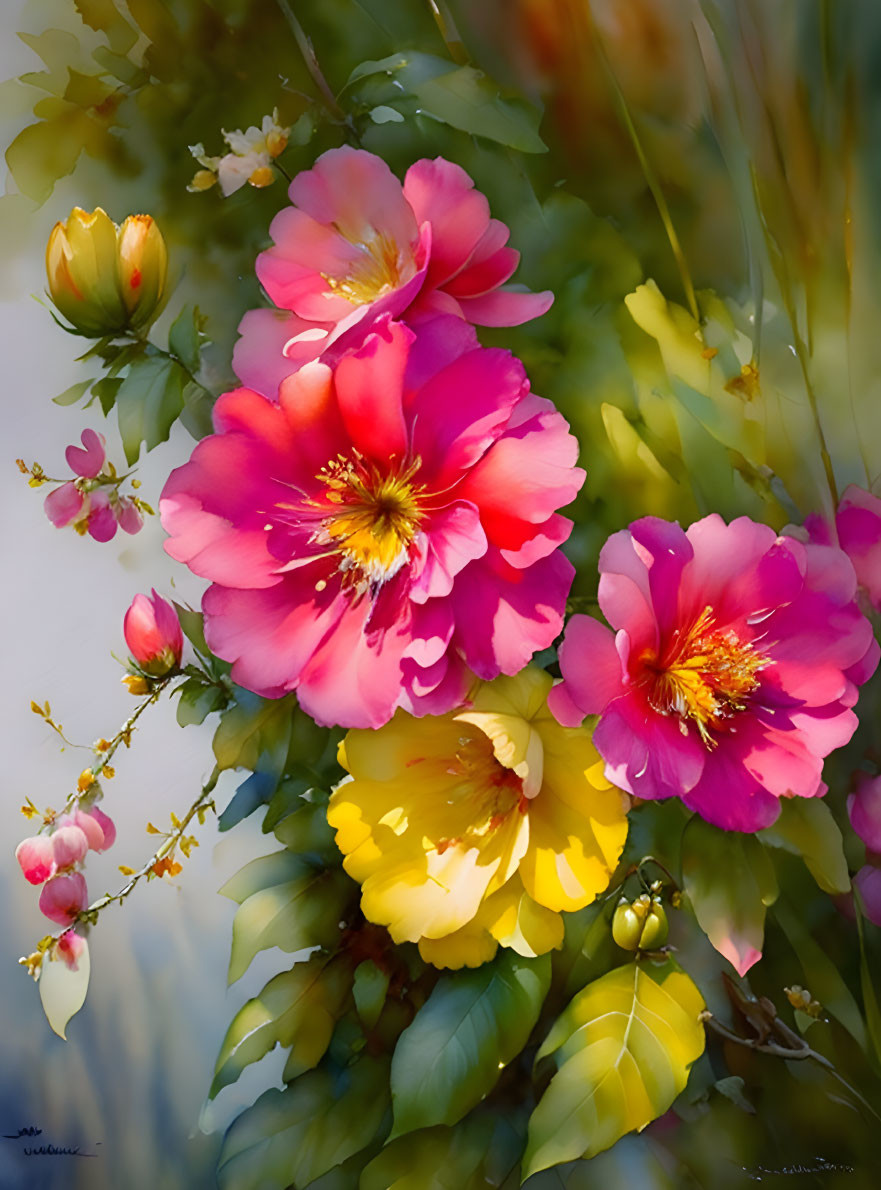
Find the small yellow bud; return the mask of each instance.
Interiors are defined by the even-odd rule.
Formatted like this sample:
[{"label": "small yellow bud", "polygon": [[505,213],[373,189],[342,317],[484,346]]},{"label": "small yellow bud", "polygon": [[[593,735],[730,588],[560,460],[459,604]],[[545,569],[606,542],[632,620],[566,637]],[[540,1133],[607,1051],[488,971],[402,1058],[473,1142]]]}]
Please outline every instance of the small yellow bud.
[{"label": "small yellow bud", "polygon": [[138,328],[152,321],[160,309],[165,292],[167,273],[167,250],[163,236],[151,216],[140,214],[127,217],[118,231],[118,264],[121,293],[127,312],[129,325]]},{"label": "small yellow bud", "polygon": [[274,158],[280,155],[286,147],[288,142],[288,135],[287,130],[278,129],[274,129],[267,134],[265,141],[266,148],[271,157]]},{"label": "small yellow bud", "polygon": [[30,470],[25,463],[23,459],[18,458],[15,461],[16,464],[21,473],[26,474],[30,474]]},{"label": "small yellow bud", "polygon": [[115,769],[109,765],[105,765],[102,770],[102,776],[108,779],[112,779],[115,775]]},{"label": "small yellow bud", "polygon": [[29,797],[24,804],[20,807],[20,811],[28,820],[36,817],[40,817],[40,813]]},{"label": "small yellow bud", "polygon": [[128,674],[123,676],[122,681],[132,695],[139,696],[150,693],[151,686],[148,680],[140,675]]},{"label": "small yellow bud", "polygon": [[182,865],[178,862],[174,861],[171,857],[166,856],[158,860],[152,866],[151,870],[155,875],[160,877],[166,875],[175,876],[182,871]]},{"label": "small yellow bud", "polygon": [[29,955],[18,960],[19,964],[26,966],[27,973],[36,981],[39,980],[43,959],[43,953],[38,950]]},{"label": "small yellow bud", "polygon": [[158,835],[162,833],[152,822],[148,822],[146,828],[146,832],[149,834]]},{"label": "small yellow bud", "polygon": [[131,481],[131,487],[136,490],[142,486],[140,479],[133,478]]},{"label": "small yellow bud", "polygon": [[633,951],[639,949],[655,949],[665,943],[668,933],[668,925],[666,915],[659,897],[643,894],[630,904],[622,897],[614,914],[612,924],[612,932],[615,942],[625,950]]},{"label": "small yellow bud", "polygon": [[126,876],[130,876],[135,874],[135,869],[125,865],[119,865],[118,869],[120,873]]},{"label": "small yellow bud", "polygon": [[77,788],[80,793],[84,793],[94,784],[95,778],[91,768],[86,768],[80,775],[77,782]]},{"label": "small yellow bud", "polygon": [[99,753],[107,752],[111,746],[111,742],[102,737],[94,743],[94,750]]},{"label": "small yellow bud", "polygon": [[259,166],[248,178],[248,183],[256,188],[264,188],[272,184],[275,178],[273,171],[269,166]]},{"label": "small yellow bud", "polygon": [[191,182],[186,189],[191,192],[199,192],[204,191],[212,187],[218,181],[218,177],[216,173],[207,169],[200,169],[195,174]]}]

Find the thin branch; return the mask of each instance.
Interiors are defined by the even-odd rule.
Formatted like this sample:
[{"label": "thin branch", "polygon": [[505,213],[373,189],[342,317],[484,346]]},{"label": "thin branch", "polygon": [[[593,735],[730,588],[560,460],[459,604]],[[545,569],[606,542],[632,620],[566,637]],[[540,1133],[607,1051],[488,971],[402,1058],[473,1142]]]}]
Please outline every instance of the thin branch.
[{"label": "thin branch", "polygon": [[320,67],[311,41],[296,16],[289,0],[276,0],[292,31],[306,66],[317,87],[328,112],[338,121],[346,123],[346,115],[339,105]]},{"label": "thin branch", "polygon": [[469,55],[460,35],[452,15],[445,0],[427,0],[430,11],[452,58],[458,65],[467,65],[469,61]]}]

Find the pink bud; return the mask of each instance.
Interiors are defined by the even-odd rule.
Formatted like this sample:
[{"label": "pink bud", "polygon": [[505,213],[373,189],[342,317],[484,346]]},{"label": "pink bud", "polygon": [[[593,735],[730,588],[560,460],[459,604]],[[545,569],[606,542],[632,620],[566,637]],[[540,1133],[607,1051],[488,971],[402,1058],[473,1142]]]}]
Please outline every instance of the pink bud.
[{"label": "pink bud", "polygon": [[117,521],[107,493],[101,489],[89,493],[88,532],[93,539],[100,542],[106,542],[113,538],[117,529]]},{"label": "pink bud", "polygon": [[76,918],[77,914],[87,907],[88,901],[86,883],[83,875],[79,872],[66,875],[55,876],[44,885],[39,900],[40,909],[46,917],[60,925],[70,926]]},{"label": "pink bud", "polygon": [[26,879],[33,884],[42,884],[56,873],[57,866],[52,839],[48,836],[35,836],[24,839],[17,847],[15,854]]},{"label": "pink bud", "polygon": [[862,867],[853,878],[853,883],[860,896],[866,917],[877,926],[881,927],[881,868],[867,864]]},{"label": "pink bud", "polygon": [[55,831],[51,837],[54,856],[58,870],[82,862],[90,846],[87,836],[78,825],[65,825]]},{"label": "pink bud", "polygon": [[51,523],[57,527],[64,527],[77,518],[83,510],[84,496],[75,486],[73,482],[67,482],[54,490],[46,496],[44,503],[44,510]]},{"label": "pink bud", "polygon": [[89,848],[99,851],[104,850],[104,834],[100,823],[94,815],[94,809],[88,812],[78,809],[72,814],[63,816],[59,821],[61,827],[75,826],[85,834]]},{"label": "pink bud", "polygon": [[852,827],[870,851],[881,852],[881,777],[870,777],[865,774],[859,774],[855,792],[848,797],[847,807]]},{"label": "pink bud", "polygon": [[103,833],[103,838],[100,844],[94,843],[89,844],[97,851],[104,851],[113,845],[116,839],[116,829],[112,819],[96,806],[83,814],[83,818],[89,818],[98,825]]},{"label": "pink bud", "polygon": [[163,676],[180,663],[183,647],[183,636],[176,612],[170,603],[158,595],[154,588],[151,599],[142,594],[136,595],[124,618],[124,633],[127,644],[135,661],[148,673],[154,676]]},{"label": "pink bud", "polygon": [[104,436],[92,429],[88,428],[81,433],[81,440],[85,449],[72,445],[67,447],[65,457],[68,464],[77,475],[92,478],[98,475],[104,464],[106,457]]},{"label": "pink bud", "polygon": [[56,944],[55,951],[56,958],[63,960],[69,969],[75,972],[78,968],[78,960],[86,944],[84,939],[74,929],[69,929],[60,936]]},{"label": "pink bud", "polygon": [[131,535],[138,533],[143,526],[143,517],[141,512],[130,497],[122,497],[118,498],[115,513],[119,526],[127,533]]}]

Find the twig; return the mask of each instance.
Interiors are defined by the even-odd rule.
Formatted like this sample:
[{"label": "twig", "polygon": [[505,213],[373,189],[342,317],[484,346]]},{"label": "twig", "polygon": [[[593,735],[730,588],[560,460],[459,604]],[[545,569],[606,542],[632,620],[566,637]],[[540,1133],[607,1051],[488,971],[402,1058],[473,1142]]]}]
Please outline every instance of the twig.
[{"label": "twig", "polygon": [[469,55],[445,0],[427,0],[429,8],[452,58],[459,65],[467,65],[469,61]]},{"label": "twig", "polygon": [[311,40],[307,35],[296,16],[289,0],[277,0],[278,5],[290,26],[306,66],[321,95],[323,101],[328,111],[337,120],[346,123],[346,115],[340,107],[319,65]]}]

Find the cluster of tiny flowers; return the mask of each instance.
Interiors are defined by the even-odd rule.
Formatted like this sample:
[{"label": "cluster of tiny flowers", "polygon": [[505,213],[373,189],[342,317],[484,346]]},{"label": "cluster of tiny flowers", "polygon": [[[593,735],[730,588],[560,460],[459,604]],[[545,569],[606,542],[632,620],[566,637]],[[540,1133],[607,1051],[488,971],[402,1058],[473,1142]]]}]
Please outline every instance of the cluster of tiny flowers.
[{"label": "cluster of tiny flowers", "polygon": [[57,527],[71,526],[81,535],[88,533],[96,541],[105,542],[114,538],[118,527],[128,534],[136,534],[143,527],[143,513],[150,510],[139,497],[120,495],[119,488],[122,480],[107,460],[104,436],[90,428],[81,433],[82,447],[71,445],[67,447],[64,457],[77,478],[63,483],[47,495],[44,506],[47,517]]},{"label": "cluster of tiny flowers", "polygon": [[246,130],[222,131],[222,135],[230,149],[229,153],[219,156],[207,156],[202,143],[190,146],[190,152],[201,167],[195,174],[187,189],[192,192],[204,191],[219,183],[223,196],[228,196],[247,184],[257,188],[265,188],[276,179],[271,164],[287,146],[290,128],[280,125],[278,111],[274,109],[273,113],[264,117],[260,128],[252,126]]},{"label": "cluster of tiny flowers", "polygon": [[88,893],[82,868],[89,850],[106,851],[115,842],[116,830],[111,819],[95,804],[85,807],[82,801],[70,812],[49,820],[49,831],[24,839],[18,846],[15,853],[25,878],[32,884],[42,886],[39,902],[40,911],[52,922],[66,928],[54,944],[52,957],[61,959],[75,971],[85,940],[72,926],[88,906]]}]

